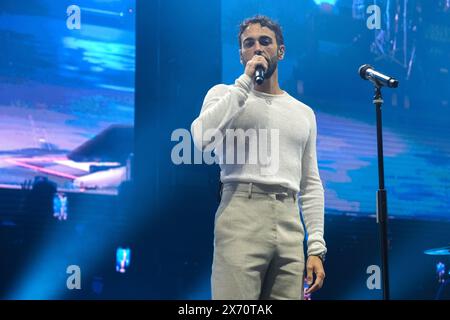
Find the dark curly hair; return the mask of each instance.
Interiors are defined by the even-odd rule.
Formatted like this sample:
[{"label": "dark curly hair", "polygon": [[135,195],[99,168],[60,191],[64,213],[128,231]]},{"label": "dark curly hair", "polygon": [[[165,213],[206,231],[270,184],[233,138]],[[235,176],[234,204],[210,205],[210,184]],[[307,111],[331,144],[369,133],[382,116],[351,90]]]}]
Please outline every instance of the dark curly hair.
[{"label": "dark curly hair", "polygon": [[282,45],[284,44],[284,40],[282,32],[281,27],[277,22],[266,16],[262,15],[256,15],[253,17],[245,19],[240,25],[239,28],[238,40],[239,44],[239,48],[242,48],[241,39],[241,37],[243,33],[249,25],[254,24],[259,24],[263,27],[267,27],[268,28],[274,32],[276,37],[277,45]]}]

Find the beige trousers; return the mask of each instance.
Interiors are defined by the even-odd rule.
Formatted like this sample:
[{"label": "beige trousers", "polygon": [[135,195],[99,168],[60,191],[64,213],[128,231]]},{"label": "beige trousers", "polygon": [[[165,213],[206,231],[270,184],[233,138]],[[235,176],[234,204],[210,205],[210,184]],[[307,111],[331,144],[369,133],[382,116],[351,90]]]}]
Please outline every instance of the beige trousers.
[{"label": "beige trousers", "polygon": [[303,249],[304,232],[300,217],[297,196],[295,192],[280,186],[271,186],[259,184],[241,183],[228,183],[223,186],[221,201],[216,213],[214,232],[214,253],[211,282],[213,299],[247,299],[251,300],[264,299],[303,299],[303,285],[305,259]]}]

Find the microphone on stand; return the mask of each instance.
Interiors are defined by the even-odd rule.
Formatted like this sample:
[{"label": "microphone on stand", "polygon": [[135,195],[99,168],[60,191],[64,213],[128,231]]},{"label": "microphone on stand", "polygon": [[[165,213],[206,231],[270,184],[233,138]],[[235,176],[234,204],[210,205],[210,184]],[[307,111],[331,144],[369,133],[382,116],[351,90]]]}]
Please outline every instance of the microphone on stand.
[{"label": "microphone on stand", "polygon": [[372,82],[377,86],[386,86],[390,88],[394,88],[398,87],[399,81],[387,75],[381,73],[375,70],[372,66],[368,64],[361,65],[358,71],[362,79],[371,81]]},{"label": "microphone on stand", "polygon": [[366,63],[359,68],[358,72],[362,79],[371,81],[374,85],[375,89],[375,94],[373,98],[373,103],[376,108],[377,147],[378,161],[378,180],[379,188],[376,194],[376,211],[377,223],[379,224],[380,238],[382,253],[381,257],[382,265],[382,277],[383,285],[382,287],[384,300],[390,300],[389,276],[388,263],[388,251],[389,247],[388,238],[388,217],[387,192],[385,188],[384,173],[383,139],[382,128],[382,108],[383,100],[381,92],[382,87],[386,86],[390,88],[394,88],[398,87],[399,82],[392,77],[381,73],[373,69],[374,68]]}]

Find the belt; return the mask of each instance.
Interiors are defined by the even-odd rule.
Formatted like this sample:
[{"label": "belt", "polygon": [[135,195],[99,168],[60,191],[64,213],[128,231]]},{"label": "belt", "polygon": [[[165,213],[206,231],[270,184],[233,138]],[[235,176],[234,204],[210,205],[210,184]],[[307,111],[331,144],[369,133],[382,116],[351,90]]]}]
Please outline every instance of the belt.
[{"label": "belt", "polygon": [[250,199],[253,193],[262,194],[274,194],[277,199],[291,197],[294,201],[296,200],[297,192],[291,189],[284,187],[280,185],[272,185],[257,183],[233,182],[227,182],[222,185],[222,191],[234,191],[247,192]]}]

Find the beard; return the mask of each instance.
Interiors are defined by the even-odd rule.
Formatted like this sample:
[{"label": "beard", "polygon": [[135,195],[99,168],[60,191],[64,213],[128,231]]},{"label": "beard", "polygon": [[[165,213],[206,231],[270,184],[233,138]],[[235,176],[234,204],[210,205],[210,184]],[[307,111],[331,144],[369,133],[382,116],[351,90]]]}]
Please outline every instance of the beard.
[{"label": "beard", "polygon": [[277,67],[278,60],[277,55],[275,55],[269,59],[267,59],[268,64],[268,68],[265,72],[265,76],[264,77],[265,79],[269,79],[273,74]]}]

